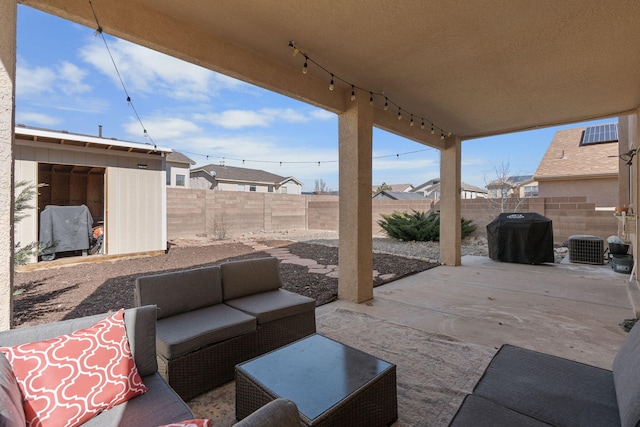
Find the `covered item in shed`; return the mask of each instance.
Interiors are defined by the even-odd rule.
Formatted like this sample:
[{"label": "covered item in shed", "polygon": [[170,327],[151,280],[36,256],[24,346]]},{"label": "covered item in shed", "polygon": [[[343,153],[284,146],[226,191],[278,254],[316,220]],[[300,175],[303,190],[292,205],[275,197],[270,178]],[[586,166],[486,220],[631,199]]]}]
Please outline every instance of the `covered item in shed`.
[{"label": "covered item in shed", "polygon": [[486,226],[489,253],[489,257],[494,260],[517,263],[538,264],[555,262],[553,243],[553,232],[551,220],[537,213],[502,213]]},{"label": "covered item in shed", "polygon": [[41,253],[42,259],[50,260],[55,258],[55,253],[80,250],[84,251],[89,249],[92,230],[93,219],[89,209],[85,205],[75,206],[59,206],[49,205],[41,212],[40,219],[40,231],[39,240],[44,248]]}]

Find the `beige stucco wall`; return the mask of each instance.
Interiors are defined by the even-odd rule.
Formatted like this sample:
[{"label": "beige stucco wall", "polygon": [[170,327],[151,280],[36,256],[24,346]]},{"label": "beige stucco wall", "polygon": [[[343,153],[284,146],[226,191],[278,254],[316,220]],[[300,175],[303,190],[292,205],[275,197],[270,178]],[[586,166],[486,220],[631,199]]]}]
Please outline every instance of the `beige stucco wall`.
[{"label": "beige stucco wall", "polygon": [[614,207],[618,205],[618,179],[616,175],[615,177],[576,180],[544,181],[539,181],[539,197],[569,197],[575,195],[582,195],[586,196],[586,202],[593,203],[598,207]]},{"label": "beige stucco wall", "polygon": [[[111,255],[158,251],[166,249],[166,206],[165,173],[163,169],[163,160],[160,156],[129,153],[106,152],[100,149],[84,149],[61,146],[43,146],[31,141],[16,140],[15,153],[16,182],[22,180],[37,182],[37,162],[102,167],[106,168],[105,179],[105,253]],[[38,212],[34,207],[29,214],[16,228],[15,239],[25,244],[38,240]],[[146,170],[138,168],[139,163],[147,164]]]},{"label": "beige stucco wall", "polygon": [[[189,167],[179,163],[175,163],[167,162],[166,170],[169,177],[167,177],[167,185],[172,187],[185,188],[189,188],[190,184],[190,172]],[[176,179],[177,175],[184,175],[184,186],[176,186]]]}]

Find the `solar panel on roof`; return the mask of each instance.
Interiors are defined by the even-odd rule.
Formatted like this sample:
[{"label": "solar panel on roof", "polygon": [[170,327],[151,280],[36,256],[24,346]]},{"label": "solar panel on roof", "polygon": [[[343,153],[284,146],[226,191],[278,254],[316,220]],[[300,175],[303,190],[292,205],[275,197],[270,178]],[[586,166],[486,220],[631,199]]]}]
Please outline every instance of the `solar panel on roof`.
[{"label": "solar panel on roof", "polygon": [[612,142],[618,141],[618,130],[617,123],[609,123],[611,124],[606,124],[587,127],[583,133],[582,139],[579,145],[587,145],[603,143]]}]

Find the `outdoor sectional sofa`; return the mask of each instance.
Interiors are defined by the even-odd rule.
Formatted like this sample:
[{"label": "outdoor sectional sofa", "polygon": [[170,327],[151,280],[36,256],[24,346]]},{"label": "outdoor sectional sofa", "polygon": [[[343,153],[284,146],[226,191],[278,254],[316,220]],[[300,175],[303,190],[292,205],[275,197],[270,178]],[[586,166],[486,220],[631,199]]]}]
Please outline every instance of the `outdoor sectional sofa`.
[{"label": "outdoor sectional sofa", "polygon": [[454,427],[471,426],[475,427],[528,426],[586,426],[601,427],[614,426],[635,427],[640,425],[640,326],[634,326],[614,359],[612,371],[517,347],[505,345],[497,352],[471,394],[466,397],[450,425]]},{"label": "outdoor sectional sofa", "polygon": [[151,304],[158,306],[157,341],[157,355],[160,374],[183,399],[188,400],[233,379],[235,372],[235,365],[316,332],[315,317],[315,300],[304,296],[281,289],[282,283],[280,277],[278,260],[272,257],[227,262],[217,265],[138,277],[135,286],[135,304],[139,306]]},{"label": "outdoor sectional sofa", "polygon": [[[144,306],[123,311],[127,338],[137,371],[147,389],[144,393],[102,412],[85,422],[82,426],[122,426],[153,427],[193,419],[194,415],[185,403],[157,372],[156,351],[155,347],[156,315],[157,310],[155,306]],[[113,314],[106,313],[81,318],[0,332],[0,347],[8,347],[37,342],[69,334],[91,326]],[[4,355],[0,354],[0,425],[25,425],[21,414],[23,397],[15,382],[15,377],[10,372],[11,367]],[[267,404],[234,426],[239,427],[255,427],[268,426],[297,427],[301,424],[297,408],[293,402],[283,399]]]}]

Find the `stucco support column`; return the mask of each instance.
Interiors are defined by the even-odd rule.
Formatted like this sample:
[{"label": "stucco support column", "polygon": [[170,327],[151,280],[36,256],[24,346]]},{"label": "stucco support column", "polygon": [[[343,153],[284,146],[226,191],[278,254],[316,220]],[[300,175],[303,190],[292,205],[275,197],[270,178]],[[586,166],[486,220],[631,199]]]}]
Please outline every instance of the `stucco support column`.
[{"label": "stucco support column", "polygon": [[454,137],[441,152],[440,169],[441,189],[440,212],[440,259],[443,264],[447,265],[456,266],[461,265],[461,145],[461,141],[459,137]]},{"label": "stucco support column", "polygon": [[373,108],[368,102],[368,94],[358,91],[355,101],[348,99],[346,111],[339,116],[339,275],[338,298],[360,303],[373,298],[372,259],[372,197],[371,193],[372,173],[372,142]]},{"label": "stucco support column", "polygon": [[10,330],[13,308],[13,299],[12,292],[14,276],[13,271],[14,249],[13,213],[14,207],[14,151],[13,147],[14,121],[15,80],[16,68],[16,38],[17,4],[16,0],[0,0],[0,330]]}]

